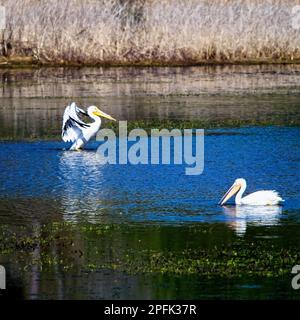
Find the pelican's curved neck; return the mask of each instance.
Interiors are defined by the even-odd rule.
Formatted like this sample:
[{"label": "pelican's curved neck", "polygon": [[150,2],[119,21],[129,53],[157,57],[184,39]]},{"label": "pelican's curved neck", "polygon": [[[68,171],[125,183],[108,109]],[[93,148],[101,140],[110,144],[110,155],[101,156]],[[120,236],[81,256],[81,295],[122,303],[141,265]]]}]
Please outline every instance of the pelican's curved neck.
[{"label": "pelican's curved neck", "polygon": [[95,123],[100,124],[101,124],[101,118],[100,117],[95,115],[91,112],[87,114],[89,115],[89,117],[93,119]]},{"label": "pelican's curved neck", "polygon": [[241,204],[242,200],[242,195],[243,195],[245,191],[247,186],[246,183],[247,182],[243,182],[241,185],[241,187],[238,193],[236,194],[235,201],[236,204]]},{"label": "pelican's curved neck", "polygon": [[90,118],[91,118],[95,121],[101,121],[100,117],[97,116],[92,113],[94,112],[89,112],[88,114]]}]

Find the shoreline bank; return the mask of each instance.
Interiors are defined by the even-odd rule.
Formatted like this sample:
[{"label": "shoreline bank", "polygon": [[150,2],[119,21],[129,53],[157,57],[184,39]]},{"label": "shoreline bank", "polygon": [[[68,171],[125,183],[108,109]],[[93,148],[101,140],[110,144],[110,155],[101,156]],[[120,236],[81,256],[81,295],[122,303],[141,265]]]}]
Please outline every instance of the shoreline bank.
[{"label": "shoreline bank", "polygon": [[242,65],[240,66],[263,65],[300,65],[300,60],[252,60],[220,61],[211,60],[178,62],[179,61],[151,61],[121,62],[106,61],[92,62],[72,62],[66,61],[54,62],[50,62],[38,60],[32,57],[24,56],[14,56],[10,57],[0,57],[0,69],[7,68],[16,69],[27,68],[64,67],[72,68],[97,67],[180,67],[223,66]]}]

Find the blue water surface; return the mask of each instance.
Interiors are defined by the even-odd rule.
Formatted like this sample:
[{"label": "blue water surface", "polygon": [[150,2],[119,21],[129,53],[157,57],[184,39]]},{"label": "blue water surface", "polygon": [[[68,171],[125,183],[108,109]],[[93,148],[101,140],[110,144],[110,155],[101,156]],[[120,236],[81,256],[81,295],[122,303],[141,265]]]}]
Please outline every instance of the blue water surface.
[{"label": "blue water surface", "polygon": [[[202,174],[190,176],[185,174],[186,164],[178,165],[131,165],[101,165],[95,154],[99,142],[95,141],[90,143],[85,151],[79,152],[66,151],[67,145],[59,141],[1,142],[0,165],[0,199],[15,199],[20,207],[25,200],[23,215],[24,219],[31,214],[44,214],[35,208],[27,207],[30,199],[40,199],[49,203],[49,209],[53,204],[53,214],[58,207],[66,220],[87,219],[91,221],[102,219],[115,221],[124,220],[164,223],[210,222],[223,221],[230,224],[239,232],[243,233],[247,222],[257,224],[273,225],[285,220],[299,221],[300,199],[300,183],[299,179],[300,167],[300,127],[250,127],[246,128],[217,129],[206,131],[205,142],[204,170]],[[231,185],[235,179],[240,177],[246,178],[248,185],[246,193],[264,189],[276,189],[285,200],[283,208],[279,207],[238,208],[234,206],[220,207],[218,202],[224,193]],[[47,214],[51,214],[50,208]]]}]

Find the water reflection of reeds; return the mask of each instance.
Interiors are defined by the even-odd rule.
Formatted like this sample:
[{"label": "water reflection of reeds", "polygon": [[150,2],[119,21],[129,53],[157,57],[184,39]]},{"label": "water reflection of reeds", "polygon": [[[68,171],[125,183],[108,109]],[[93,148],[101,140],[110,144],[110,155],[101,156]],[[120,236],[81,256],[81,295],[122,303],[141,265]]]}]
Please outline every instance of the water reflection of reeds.
[{"label": "water reflection of reeds", "polygon": [[240,122],[287,124],[298,124],[300,117],[298,103],[300,66],[237,66],[215,67],[165,68],[118,68],[50,69],[0,70],[1,87],[0,94],[0,136],[7,138],[22,138],[54,136],[58,138],[61,125],[61,120],[65,105],[73,99],[83,106],[93,104],[100,105],[102,109],[112,114],[119,120],[171,119],[190,120],[201,120],[221,125],[231,121]]}]

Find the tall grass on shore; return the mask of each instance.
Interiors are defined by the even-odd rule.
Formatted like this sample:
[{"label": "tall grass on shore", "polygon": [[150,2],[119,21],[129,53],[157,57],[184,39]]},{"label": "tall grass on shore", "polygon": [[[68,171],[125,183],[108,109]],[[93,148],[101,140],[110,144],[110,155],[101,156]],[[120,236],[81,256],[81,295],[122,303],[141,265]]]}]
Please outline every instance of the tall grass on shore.
[{"label": "tall grass on shore", "polygon": [[192,64],[211,62],[215,63],[300,61],[300,29],[297,29],[297,17],[292,11],[298,0],[134,0],[12,0],[1,0],[0,4],[6,7],[6,29],[0,31],[3,60],[14,56],[29,57],[38,63],[71,64]]}]

